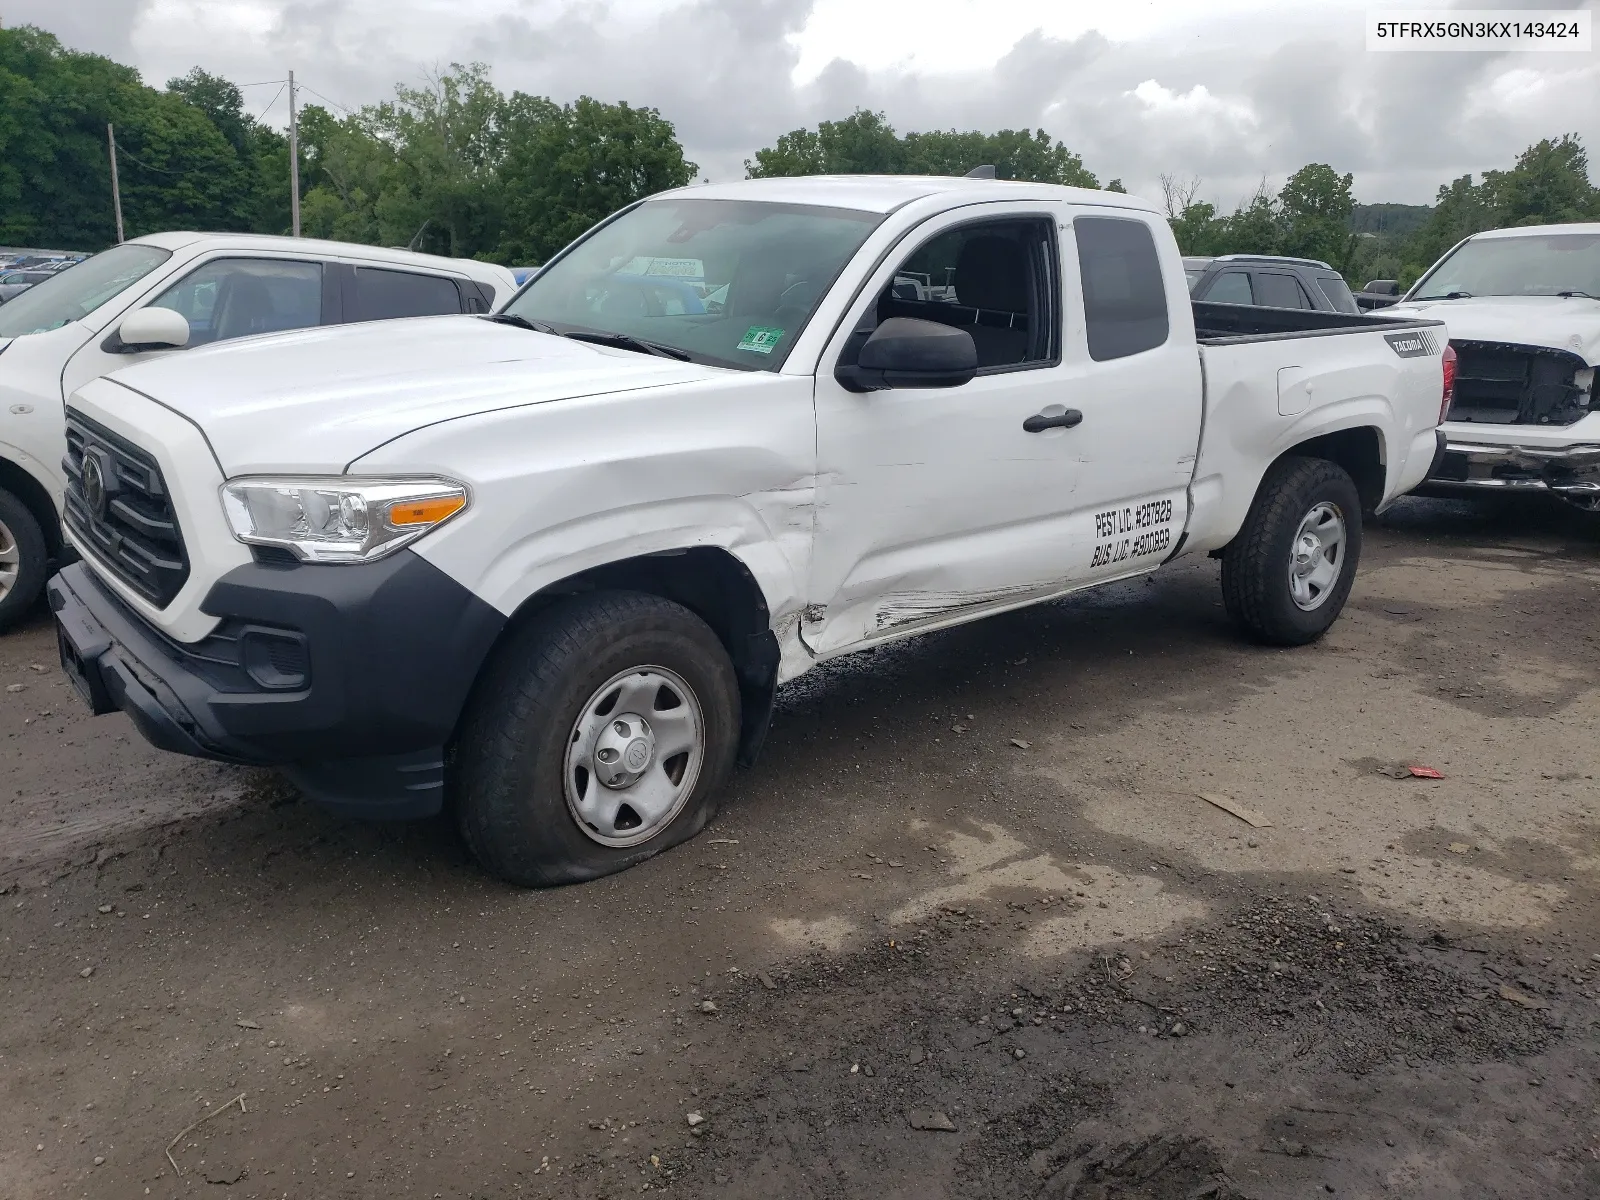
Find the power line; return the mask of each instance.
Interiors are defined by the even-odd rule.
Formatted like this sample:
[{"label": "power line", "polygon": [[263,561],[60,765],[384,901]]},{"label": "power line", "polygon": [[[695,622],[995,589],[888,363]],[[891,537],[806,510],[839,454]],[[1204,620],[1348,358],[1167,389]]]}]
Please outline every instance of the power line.
[{"label": "power line", "polygon": [[281,84],[287,82],[284,80],[274,80],[270,81],[263,81],[251,83],[234,84],[235,87],[242,88],[260,86],[269,86],[275,84]]},{"label": "power line", "polygon": [[358,115],[356,111],[347,107],[302,83],[300,83],[296,86],[301,90],[313,94],[341,111],[353,116]]},{"label": "power line", "polygon": [[259,123],[263,121],[268,113],[276,103],[287,86],[287,81],[282,81],[278,91],[267,105],[255,119]]}]

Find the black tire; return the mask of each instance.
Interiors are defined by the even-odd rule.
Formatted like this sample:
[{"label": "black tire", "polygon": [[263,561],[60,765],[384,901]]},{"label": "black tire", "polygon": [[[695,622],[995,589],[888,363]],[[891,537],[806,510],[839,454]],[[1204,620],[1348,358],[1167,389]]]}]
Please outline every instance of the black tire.
[{"label": "black tire", "polygon": [[[1266,643],[1287,646],[1307,644],[1321,637],[1338,617],[1347,600],[1359,565],[1362,540],[1361,500],[1349,473],[1329,460],[1292,456],[1277,461],[1265,475],[1242,528],[1222,555],[1222,586],[1226,610],[1234,621],[1251,636]],[[1331,504],[1343,522],[1345,533],[1337,577],[1309,610],[1300,607],[1293,598],[1289,579],[1294,543],[1302,522],[1318,504]]]},{"label": "black tire", "polygon": [[38,522],[28,507],[10,492],[0,489],[0,551],[14,546],[17,552],[16,574],[4,594],[0,596],[0,632],[4,632],[27,614],[36,602],[48,578],[49,554],[48,545]]},{"label": "black tire", "polygon": [[[698,834],[715,814],[718,794],[733,766],[740,724],[740,697],[733,665],[716,634],[685,607],[657,596],[628,592],[595,592],[564,600],[534,618],[499,647],[473,695],[456,742],[449,779],[452,802],[464,840],[487,872],[520,886],[547,886],[584,881],[625,869]],[[699,774],[680,812],[648,841],[624,847],[601,844],[584,831],[570,809],[564,785],[567,746],[584,705],[612,677],[644,665],[666,668],[688,685],[699,704],[705,733]]]}]

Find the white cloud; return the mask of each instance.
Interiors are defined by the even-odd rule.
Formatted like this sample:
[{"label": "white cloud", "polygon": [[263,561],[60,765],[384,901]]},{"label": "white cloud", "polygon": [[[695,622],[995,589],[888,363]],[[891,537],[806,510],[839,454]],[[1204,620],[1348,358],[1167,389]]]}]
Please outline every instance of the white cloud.
[{"label": "white cloud", "polygon": [[[282,78],[290,66],[307,86],[345,106],[371,102],[451,61],[486,60],[500,85],[568,99],[582,93],[656,107],[675,123],[689,153],[714,179],[741,175],[743,160],[787,130],[865,107],[884,110],[897,129],[1042,127],[1083,155],[1091,171],[1149,193],[1161,172],[1203,177],[1202,195],[1231,207],[1265,176],[1272,185],[1306,162],[1322,161],[1355,174],[1357,195],[1369,200],[1429,201],[1438,185],[1455,176],[1508,165],[1519,150],[1540,137],[1578,131],[1600,161],[1600,59],[1595,55],[1372,54],[1365,51],[1360,6],[1340,0],[1207,0],[1128,0],[1112,6],[1017,0],[475,0],[29,0],[6,0],[6,24],[38,23],[73,45],[132,63],[157,85],[197,64],[243,83]],[[254,107],[267,104],[271,87],[247,94]],[[1563,0],[1524,0],[1537,8]]]}]

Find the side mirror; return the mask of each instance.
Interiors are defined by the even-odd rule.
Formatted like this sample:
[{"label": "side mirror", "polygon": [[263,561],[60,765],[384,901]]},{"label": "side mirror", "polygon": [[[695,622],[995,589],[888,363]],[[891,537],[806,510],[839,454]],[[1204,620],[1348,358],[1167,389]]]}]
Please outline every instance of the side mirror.
[{"label": "side mirror", "polygon": [[1398,280],[1374,280],[1369,282],[1363,290],[1373,294],[1389,296],[1398,296],[1400,292]]},{"label": "side mirror", "polygon": [[855,364],[839,363],[834,376],[844,388],[857,392],[895,388],[944,388],[964,385],[974,377],[977,369],[977,350],[970,334],[962,329],[927,320],[897,317],[884,320],[860,347]]},{"label": "side mirror", "polygon": [[152,306],[136,310],[123,320],[117,330],[117,340],[120,344],[114,352],[128,353],[151,349],[185,347],[190,339],[190,328],[185,316],[170,309]]}]

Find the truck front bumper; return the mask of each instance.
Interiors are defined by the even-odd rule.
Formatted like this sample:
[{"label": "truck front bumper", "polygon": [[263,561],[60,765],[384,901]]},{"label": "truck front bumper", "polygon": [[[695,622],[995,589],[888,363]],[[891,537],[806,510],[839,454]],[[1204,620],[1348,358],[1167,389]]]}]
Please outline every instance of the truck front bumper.
[{"label": "truck front bumper", "polygon": [[440,811],[444,789],[444,752],[481,665],[504,624],[505,617],[421,558],[404,551],[380,562],[358,566],[252,564],[232,570],[215,584],[201,607],[221,620],[215,631],[198,643],[180,643],[156,629],[99,583],[87,562],[66,567],[47,584],[63,669],[95,714],[124,711],[152,745],[196,757],[281,768],[311,799],[350,814],[386,819],[422,817]]},{"label": "truck front bumper", "polygon": [[1438,492],[1548,492],[1584,507],[1600,507],[1600,444],[1587,443],[1562,446],[1543,446],[1499,444],[1450,438],[1445,445],[1443,455],[1426,480],[1427,490]]}]

